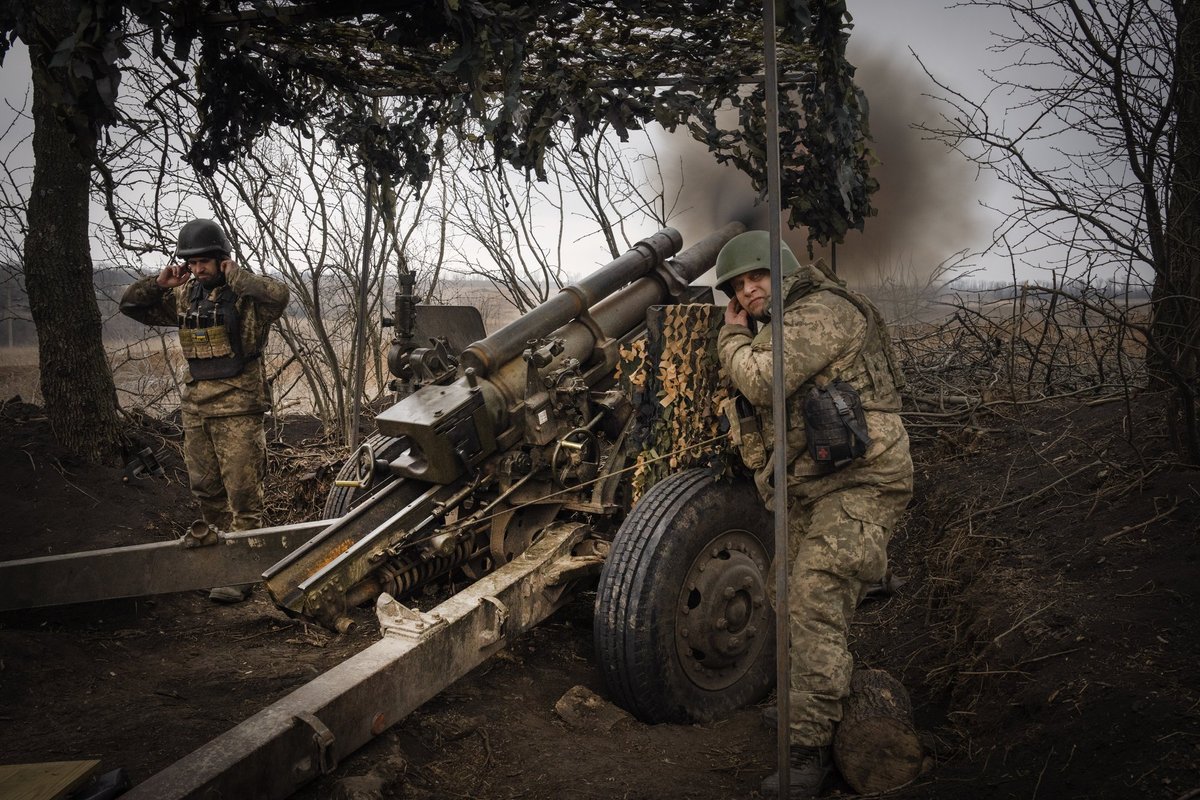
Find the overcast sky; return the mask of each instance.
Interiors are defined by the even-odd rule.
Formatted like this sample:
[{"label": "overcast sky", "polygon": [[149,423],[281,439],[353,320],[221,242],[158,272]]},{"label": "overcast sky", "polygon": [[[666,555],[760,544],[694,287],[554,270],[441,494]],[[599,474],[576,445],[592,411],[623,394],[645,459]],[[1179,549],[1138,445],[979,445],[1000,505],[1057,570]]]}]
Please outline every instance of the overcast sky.
[{"label": "overcast sky", "polygon": [[[848,0],[854,26],[850,41],[850,60],[859,67],[859,80],[868,93],[877,152],[883,161],[879,175],[883,187],[876,201],[881,214],[868,222],[868,235],[860,242],[850,241],[839,253],[839,262],[866,271],[907,265],[924,272],[956,251],[983,243],[995,221],[978,208],[979,201],[1004,204],[1005,191],[967,169],[961,157],[922,139],[908,125],[934,113],[935,106],[921,94],[932,90],[909,50],[915,51],[935,74],[967,89],[986,86],[976,77],[979,69],[987,64],[988,20],[979,9],[948,8],[943,0]],[[19,46],[9,53],[0,72],[0,97],[9,107],[0,107],[0,127],[7,126],[14,116],[9,108],[22,106],[30,83],[26,52]],[[703,163],[707,154],[690,154],[685,190],[694,193],[709,192],[704,175],[725,184],[724,174]],[[692,240],[720,216],[720,210],[707,208],[676,221],[687,237]],[[1003,279],[1002,269],[987,270]]]},{"label": "overcast sky", "polygon": [[[964,248],[977,249],[987,242],[999,218],[980,204],[1009,208],[1011,190],[987,174],[982,175],[962,157],[910,127],[915,123],[936,121],[945,107],[928,96],[940,94],[917,62],[917,56],[934,77],[972,96],[981,96],[991,87],[980,71],[1003,66],[1003,57],[988,52],[991,28],[1007,21],[987,8],[953,7],[944,0],[847,0],[854,23],[847,56],[859,69],[858,77],[871,103],[872,131],[882,162],[878,176],[881,186],[877,204],[881,214],[867,223],[884,229],[889,241],[905,228],[909,246],[889,256],[867,247],[872,262],[901,262],[930,268]],[[988,279],[1011,279],[1008,266],[992,259],[977,264]],[[922,209],[910,230],[904,211],[914,205]],[[889,152],[898,159],[912,159],[912,164],[888,163]],[[888,141],[889,135],[901,138],[896,144]],[[887,214],[897,214],[901,219],[887,220]]]},{"label": "overcast sky", "polygon": [[[935,101],[920,94],[936,90],[917,62],[918,56],[934,78],[976,96],[985,93],[991,84],[982,76],[982,70],[1004,66],[1004,57],[988,51],[993,27],[1004,25],[1007,21],[993,10],[980,7],[956,7],[943,0],[847,0],[854,26],[848,47],[850,60],[866,71],[881,69],[903,75],[904,92],[898,95],[876,94],[870,98],[873,108],[898,105],[911,113],[895,112],[908,123],[919,122],[943,109]],[[967,170],[971,181],[969,192],[974,206],[980,199],[994,205],[1006,205],[1010,190],[984,175],[977,180],[973,168]],[[975,219],[989,231],[995,221],[993,215],[975,208]],[[963,157],[938,149],[938,157],[957,164]],[[863,77],[864,82],[880,77],[869,73]]]}]

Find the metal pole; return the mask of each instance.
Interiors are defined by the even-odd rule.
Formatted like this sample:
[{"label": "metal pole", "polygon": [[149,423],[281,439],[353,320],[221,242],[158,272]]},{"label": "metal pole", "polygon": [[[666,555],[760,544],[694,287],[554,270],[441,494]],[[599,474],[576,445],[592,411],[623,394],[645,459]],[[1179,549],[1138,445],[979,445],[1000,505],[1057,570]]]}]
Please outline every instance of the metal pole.
[{"label": "metal pole", "polygon": [[789,755],[790,733],[789,717],[790,687],[788,576],[789,569],[788,550],[786,435],[786,397],[784,381],[783,300],[781,266],[781,187],[778,118],[778,78],[776,52],[776,20],[774,0],[764,0],[764,54],[767,174],[767,198],[769,229],[771,289],[772,388],[774,517],[776,584],[776,651],[778,797],[788,797],[790,788]]},{"label": "metal pole", "polygon": [[362,262],[359,288],[355,351],[355,359],[351,416],[349,421],[348,444],[351,450],[357,448],[359,435],[359,419],[361,411],[361,397],[364,390],[365,376],[367,304],[372,246],[374,180],[368,166],[365,187],[365,213]]}]

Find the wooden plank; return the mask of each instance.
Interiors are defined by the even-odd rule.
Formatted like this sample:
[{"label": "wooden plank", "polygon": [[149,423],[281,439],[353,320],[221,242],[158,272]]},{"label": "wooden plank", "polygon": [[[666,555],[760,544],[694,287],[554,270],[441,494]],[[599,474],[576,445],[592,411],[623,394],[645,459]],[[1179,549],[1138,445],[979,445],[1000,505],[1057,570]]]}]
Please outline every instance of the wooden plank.
[{"label": "wooden plank", "polygon": [[83,760],[7,765],[0,765],[0,796],[8,800],[59,800],[88,780],[98,769],[100,760]]},{"label": "wooden plank", "polygon": [[384,632],[383,638],[122,795],[120,800],[209,800],[213,798],[275,800],[289,797],[301,786],[335,767],[336,763],[404,717],[566,603],[576,588],[554,583],[564,566],[573,564],[572,551],[587,532],[585,524],[569,522],[552,524],[525,552],[425,613],[419,621],[404,617],[395,601],[376,606]]}]

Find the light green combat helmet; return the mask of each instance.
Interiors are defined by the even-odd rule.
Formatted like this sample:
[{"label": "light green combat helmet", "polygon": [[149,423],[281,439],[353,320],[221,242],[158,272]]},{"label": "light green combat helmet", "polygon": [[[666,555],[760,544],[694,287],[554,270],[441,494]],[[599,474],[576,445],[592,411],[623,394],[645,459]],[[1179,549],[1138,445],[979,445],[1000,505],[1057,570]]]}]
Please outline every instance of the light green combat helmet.
[{"label": "light green combat helmet", "polygon": [[[729,284],[734,277],[756,270],[770,268],[770,236],[768,231],[749,231],[732,238],[720,251],[716,260],[716,287],[731,297],[733,292]],[[799,269],[800,264],[786,243],[781,241],[781,264],[783,276],[787,276]]]}]

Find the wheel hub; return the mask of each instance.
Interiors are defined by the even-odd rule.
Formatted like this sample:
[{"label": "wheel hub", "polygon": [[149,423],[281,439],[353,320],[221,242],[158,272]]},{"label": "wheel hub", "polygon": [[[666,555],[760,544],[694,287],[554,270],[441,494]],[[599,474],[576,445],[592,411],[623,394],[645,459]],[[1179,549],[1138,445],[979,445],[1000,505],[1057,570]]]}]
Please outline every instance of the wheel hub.
[{"label": "wheel hub", "polygon": [[756,538],[744,531],[729,531],[713,539],[695,559],[688,572],[680,594],[676,619],[676,643],[684,671],[692,681],[703,688],[717,690],[733,684],[754,661],[767,639],[769,616],[764,578],[768,564],[767,555]]}]

